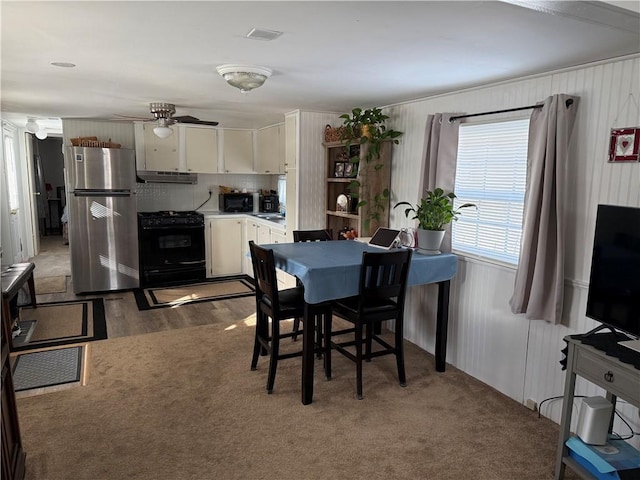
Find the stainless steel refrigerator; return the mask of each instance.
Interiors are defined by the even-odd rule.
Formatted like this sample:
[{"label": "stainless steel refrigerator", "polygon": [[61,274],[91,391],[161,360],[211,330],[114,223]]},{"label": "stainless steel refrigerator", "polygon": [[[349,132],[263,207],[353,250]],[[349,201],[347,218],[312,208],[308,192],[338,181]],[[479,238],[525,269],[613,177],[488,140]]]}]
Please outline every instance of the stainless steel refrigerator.
[{"label": "stainless steel refrigerator", "polygon": [[135,190],[135,150],[102,148],[68,147],[65,156],[65,173],[69,201],[68,218],[72,281],[74,293],[82,293],[135,288],[139,286],[138,244]]}]

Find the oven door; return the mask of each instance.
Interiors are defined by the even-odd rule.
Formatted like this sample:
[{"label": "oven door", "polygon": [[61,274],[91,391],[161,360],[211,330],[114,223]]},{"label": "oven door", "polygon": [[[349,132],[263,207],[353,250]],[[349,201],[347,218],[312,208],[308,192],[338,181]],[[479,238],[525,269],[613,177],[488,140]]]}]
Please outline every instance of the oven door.
[{"label": "oven door", "polygon": [[179,281],[204,279],[206,273],[204,225],[170,225],[168,226],[140,226],[140,269],[144,285],[175,282]]}]

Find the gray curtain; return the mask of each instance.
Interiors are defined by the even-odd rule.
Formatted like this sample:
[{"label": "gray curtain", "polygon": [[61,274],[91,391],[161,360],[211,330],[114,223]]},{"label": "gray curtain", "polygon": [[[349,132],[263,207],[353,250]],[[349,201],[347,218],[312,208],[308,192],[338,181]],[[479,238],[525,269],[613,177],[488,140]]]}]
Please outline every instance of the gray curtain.
[{"label": "gray curtain", "polygon": [[[447,191],[454,191],[458,141],[459,121],[449,122],[449,118],[457,114],[449,113],[436,113],[427,117],[423,155],[424,160],[422,166],[421,182],[419,194],[421,199],[426,190],[432,190],[439,187]],[[442,251],[451,252],[451,224],[446,227],[446,234],[441,246]]]},{"label": "gray curtain", "polygon": [[542,108],[534,109],[530,119],[527,179],[520,256],[515,282],[514,292],[510,302],[512,313],[525,313],[526,319],[545,320],[558,324],[561,320],[563,301],[564,266],[564,228],[567,180],[568,151],[579,99],[565,94],[560,94],[546,98]]}]

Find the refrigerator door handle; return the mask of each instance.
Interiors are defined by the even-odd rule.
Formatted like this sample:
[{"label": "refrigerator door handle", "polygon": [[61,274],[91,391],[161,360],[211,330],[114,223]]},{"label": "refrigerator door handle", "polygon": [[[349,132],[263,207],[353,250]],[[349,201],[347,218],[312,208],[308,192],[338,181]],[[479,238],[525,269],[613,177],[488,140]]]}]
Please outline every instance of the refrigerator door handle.
[{"label": "refrigerator door handle", "polygon": [[131,196],[135,194],[135,192],[127,191],[119,191],[115,190],[111,191],[92,191],[88,190],[82,191],[76,191],[71,192],[74,196],[79,197],[127,197]]}]

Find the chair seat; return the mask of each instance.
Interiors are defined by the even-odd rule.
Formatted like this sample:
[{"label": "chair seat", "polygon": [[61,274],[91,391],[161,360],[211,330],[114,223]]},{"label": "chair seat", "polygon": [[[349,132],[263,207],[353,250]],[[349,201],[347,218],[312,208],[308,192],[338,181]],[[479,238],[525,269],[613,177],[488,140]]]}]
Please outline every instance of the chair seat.
[{"label": "chair seat", "polygon": [[[389,313],[394,313],[398,311],[398,307],[397,303],[391,300],[382,298],[372,298],[367,301],[367,304],[363,311],[365,315],[371,315]],[[337,300],[333,302],[332,306],[335,313],[354,318],[358,316],[359,296],[355,296]]]},{"label": "chair seat", "polygon": [[[302,286],[279,291],[278,295],[280,311],[282,318],[289,318],[302,316],[304,312],[304,292]],[[268,296],[263,296],[260,300],[270,309],[274,308],[273,307],[271,300]]]}]

